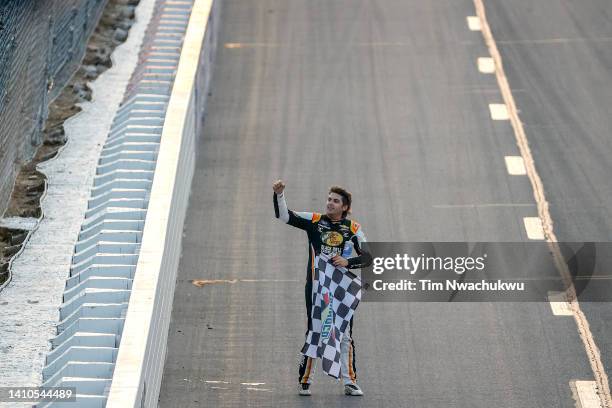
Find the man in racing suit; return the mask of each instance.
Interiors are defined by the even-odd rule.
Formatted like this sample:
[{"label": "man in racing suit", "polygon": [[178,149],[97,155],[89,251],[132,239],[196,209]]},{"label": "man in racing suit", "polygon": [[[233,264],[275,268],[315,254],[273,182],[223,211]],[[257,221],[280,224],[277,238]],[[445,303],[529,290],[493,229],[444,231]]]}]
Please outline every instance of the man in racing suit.
[{"label": "man in racing suit", "polygon": [[[311,312],[315,257],[321,253],[330,257],[334,265],[352,269],[362,268],[371,265],[372,257],[367,248],[366,239],[360,224],[346,218],[350,210],[352,197],[350,193],[338,186],[331,187],[327,199],[326,214],[307,212],[296,212],[288,209],[284,194],[285,183],[279,180],[273,184],[275,216],[284,222],[307,232],[309,244],[309,257],[306,276],[305,295],[308,324],[307,331],[312,328]],[[362,391],[356,383],[355,348],[352,336],[353,320],[351,319],[349,329],[345,334],[341,343],[341,374],[344,384],[345,394],[357,396],[364,395]],[[299,395],[311,395],[310,388],[311,376],[313,372],[316,360],[309,357],[303,356],[299,368]],[[353,248],[358,256],[347,259],[351,253]]]}]

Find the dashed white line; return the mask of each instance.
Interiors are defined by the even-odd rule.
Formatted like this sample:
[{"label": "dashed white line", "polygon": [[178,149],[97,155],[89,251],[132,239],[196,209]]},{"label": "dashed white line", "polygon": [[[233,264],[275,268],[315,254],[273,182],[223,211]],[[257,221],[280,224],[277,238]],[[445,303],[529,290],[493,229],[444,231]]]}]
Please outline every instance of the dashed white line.
[{"label": "dashed white line", "polygon": [[466,17],[468,26],[471,31],[481,31],[481,24],[479,18],[476,16],[468,16],[467,19]]},{"label": "dashed white line", "polygon": [[523,220],[527,235],[529,239],[536,240],[544,240],[545,238],[544,232],[541,220],[539,217],[524,217]]},{"label": "dashed white line", "polygon": [[578,408],[598,408],[602,407],[602,402],[598,394],[597,385],[595,381],[587,381],[577,380],[570,384],[570,386],[574,391],[576,395],[575,396]]},{"label": "dashed white line", "polygon": [[548,292],[548,298],[553,315],[558,316],[574,316],[568,302],[567,301],[565,292]]},{"label": "dashed white line", "polygon": [[507,108],[505,104],[489,104],[489,108],[491,117],[494,120],[509,120],[510,116]]},{"label": "dashed white line", "polygon": [[595,378],[595,384],[591,387],[590,396],[594,390],[597,400],[592,406],[612,408],[612,397],[607,373],[603,364],[600,351],[590,330],[589,323],[576,298],[576,291],[571,279],[571,275],[560,249],[556,235],[553,230],[553,223],[541,178],[537,172],[526,135],[518,114],[518,110],[503,68],[502,59],[498,49],[487,19],[483,0],[473,0],[477,14],[480,20],[481,30],[491,56],[495,60],[497,80],[505,102],[508,106],[511,113],[511,122],[519,149],[524,159],[530,181],[532,185],[538,209],[538,213],[541,218],[540,224],[544,226],[546,232],[545,236],[557,267],[564,281],[568,287],[567,292],[570,300],[569,304]]},{"label": "dashed white line", "polygon": [[504,157],[507,170],[510,175],[525,175],[527,174],[523,158],[520,156],[506,156]]},{"label": "dashed white line", "polygon": [[495,71],[495,64],[493,59],[489,57],[479,57],[477,60],[477,64],[478,68],[481,73],[490,74],[494,73]]}]

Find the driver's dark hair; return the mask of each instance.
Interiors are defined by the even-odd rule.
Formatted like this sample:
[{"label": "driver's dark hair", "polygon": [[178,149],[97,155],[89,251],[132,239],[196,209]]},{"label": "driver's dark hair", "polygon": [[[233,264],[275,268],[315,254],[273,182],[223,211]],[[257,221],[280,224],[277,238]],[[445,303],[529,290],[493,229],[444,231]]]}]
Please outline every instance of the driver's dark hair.
[{"label": "driver's dark hair", "polygon": [[346,211],[343,211],[342,216],[343,218],[347,216],[351,211],[352,197],[351,193],[342,187],[335,185],[330,187],[328,195],[330,193],[335,193],[341,196],[342,198],[343,205],[347,205],[348,207]]}]

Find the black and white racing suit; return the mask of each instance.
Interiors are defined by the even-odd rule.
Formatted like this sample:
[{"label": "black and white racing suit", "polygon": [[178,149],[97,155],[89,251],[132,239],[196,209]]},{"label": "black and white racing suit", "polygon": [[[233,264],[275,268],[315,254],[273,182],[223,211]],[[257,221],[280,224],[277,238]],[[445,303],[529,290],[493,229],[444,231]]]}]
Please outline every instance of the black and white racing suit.
[{"label": "black and white racing suit", "polygon": [[[314,264],[316,256],[322,253],[330,257],[340,255],[348,260],[348,269],[354,269],[369,266],[372,262],[372,257],[368,250],[365,236],[359,223],[345,218],[333,222],[327,215],[311,212],[296,212],[288,209],[284,194],[275,194],[273,198],[276,217],[284,222],[307,232],[309,244],[309,254],[305,288],[306,311],[308,320],[308,331],[312,328],[311,314],[312,298],[312,285],[314,277]],[[355,346],[352,336],[353,320],[351,319],[349,329],[343,338],[341,345],[341,373],[344,384],[355,383],[356,379],[355,352]],[[309,357],[303,357],[299,367],[299,383],[309,383],[315,366],[315,360]],[[349,258],[353,248],[357,256]]]}]

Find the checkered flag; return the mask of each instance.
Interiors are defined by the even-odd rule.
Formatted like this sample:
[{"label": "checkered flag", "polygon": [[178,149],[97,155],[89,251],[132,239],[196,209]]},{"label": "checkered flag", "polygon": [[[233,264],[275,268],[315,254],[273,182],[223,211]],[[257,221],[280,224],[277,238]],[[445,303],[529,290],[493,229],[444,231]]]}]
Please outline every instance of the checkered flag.
[{"label": "checkered flag", "polygon": [[323,371],[335,378],[340,378],[340,346],[342,338],[358,305],[361,298],[361,281],[356,275],[344,268],[334,266],[325,255],[320,255],[315,260],[316,266],[312,297],[312,330],[309,330],[306,336],[306,341],[302,349],[302,354],[314,358],[321,358]]}]

